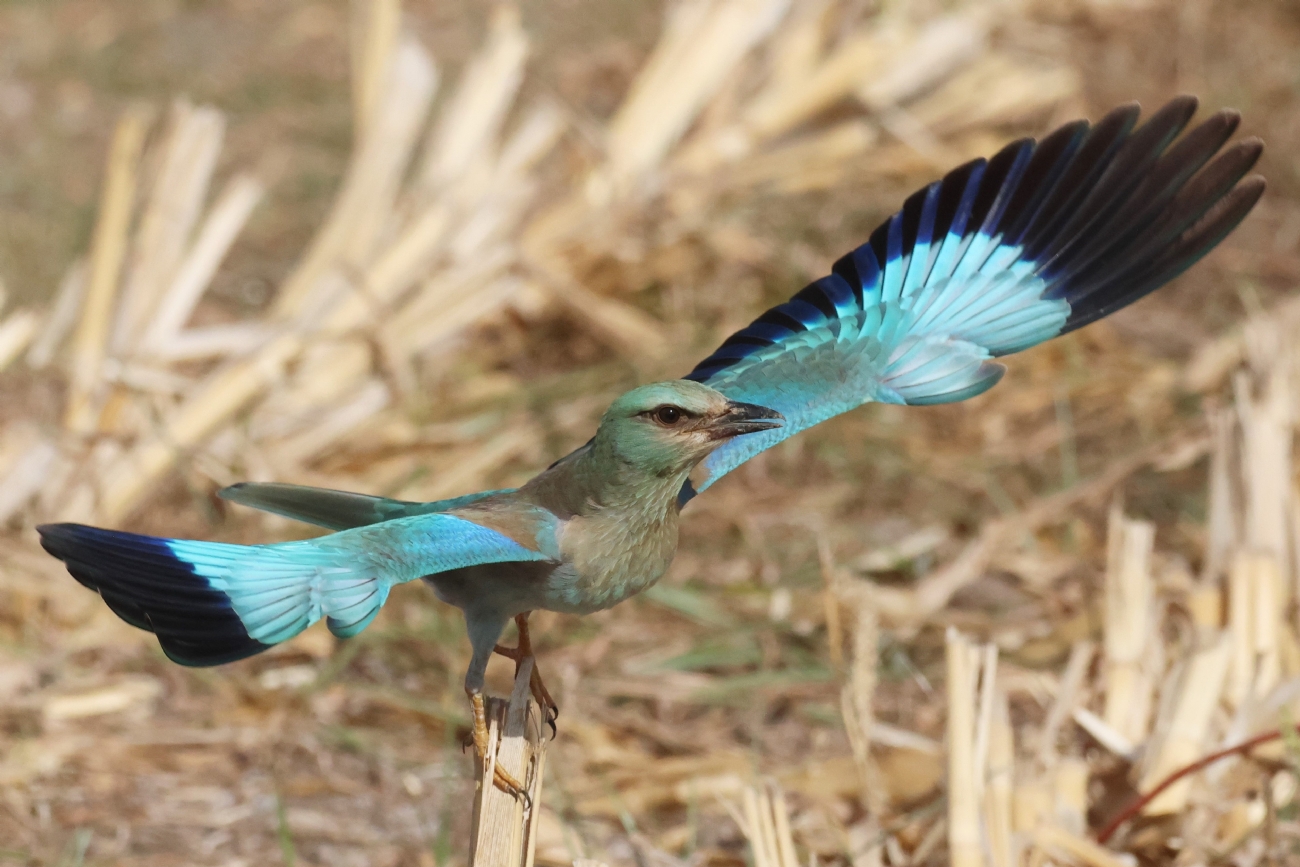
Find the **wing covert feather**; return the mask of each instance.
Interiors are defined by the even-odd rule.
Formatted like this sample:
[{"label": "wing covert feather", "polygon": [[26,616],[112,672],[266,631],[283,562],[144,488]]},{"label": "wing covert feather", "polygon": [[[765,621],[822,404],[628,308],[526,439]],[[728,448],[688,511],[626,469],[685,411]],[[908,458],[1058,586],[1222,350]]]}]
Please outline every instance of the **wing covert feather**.
[{"label": "wing covert feather", "polygon": [[280,483],[255,483],[247,482],[229,486],[219,491],[218,496],[231,502],[334,530],[344,530],[401,518],[445,512],[466,506],[490,496],[509,492],[505,490],[483,492],[445,500],[429,502],[414,502],[322,488]]}]

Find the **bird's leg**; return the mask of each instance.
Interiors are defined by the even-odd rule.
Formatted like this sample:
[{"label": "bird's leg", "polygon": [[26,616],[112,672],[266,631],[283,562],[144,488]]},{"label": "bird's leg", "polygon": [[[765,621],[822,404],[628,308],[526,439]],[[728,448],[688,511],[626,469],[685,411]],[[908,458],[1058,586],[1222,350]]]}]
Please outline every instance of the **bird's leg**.
[{"label": "bird's leg", "polygon": [[534,664],[530,679],[530,692],[543,711],[547,724],[552,728],[553,738],[556,732],[556,722],[559,712],[558,706],[547,690],[541,676],[531,645],[528,623],[529,611],[515,616],[518,635],[518,646],[514,648],[505,647],[497,643],[493,651],[516,662],[516,675],[525,657],[534,656]]},{"label": "bird's leg", "polygon": [[[472,691],[467,689],[472,711],[472,736],[476,753],[484,763],[488,760],[489,738],[484,697],[481,691]],[[499,763],[493,762],[493,782],[495,786],[512,795],[527,800],[528,796],[525,787],[502,767]]]},{"label": "bird's leg", "polygon": [[[465,690],[471,704],[472,720],[471,734],[476,753],[483,762],[488,762],[489,736],[483,692],[487,663],[491,656],[495,642],[503,626],[502,621],[490,622],[480,621],[467,616],[466,621],[473,652],[471,662],[465,678]],[[496,787],[514,796],[529,799],[525,787],[498,763],[493,761],[493,782]]]}]

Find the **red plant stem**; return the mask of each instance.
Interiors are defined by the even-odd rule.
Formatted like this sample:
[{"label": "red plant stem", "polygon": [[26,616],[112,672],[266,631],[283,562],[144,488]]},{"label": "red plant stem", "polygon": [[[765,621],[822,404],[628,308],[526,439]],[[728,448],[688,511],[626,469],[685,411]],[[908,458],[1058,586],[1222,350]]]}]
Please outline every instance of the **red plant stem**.
[{"label": "red plant stem", "polygon": [[[1282,738],[1283,732],[1279,729],[1258,735],[1244,742],[1211,754],[1170,774],[1149,792],[1138,797],[1126,807],[1097,834],[1097,842],[1104,845],[1122,825],[1140,812],[1143,808],[1176,782],[1189,775],[1197,772],[1222,759],[1234,755],[1244,754],[1261,745]],[[1295,729],[1300,734],[1300,724]]]}]

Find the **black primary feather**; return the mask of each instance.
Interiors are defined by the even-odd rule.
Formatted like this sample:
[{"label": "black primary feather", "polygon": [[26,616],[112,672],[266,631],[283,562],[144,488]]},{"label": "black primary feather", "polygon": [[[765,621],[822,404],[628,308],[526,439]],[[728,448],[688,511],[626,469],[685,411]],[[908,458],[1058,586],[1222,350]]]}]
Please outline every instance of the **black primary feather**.
[{"label": "black primary feather", "polygon": [[[1093,126],[1082,120],[1061,126],[1038,143],[1026,138],[1009,144],[990,159],[968,162],[908,198],[900,212],[880,225],[865,244],[835,262],[830,275],[807,286],[791,301],[772,309],[729,338],[686,377],[703,382],[761,349],[862,306],[887,272],[929,276],[942,241],[953,231],[961,238],[963,257],[980,235],[997,242],[982,255],[986,261],[1003,251],[1028,264],[1045,285],[1043,298],[1065,300],[1072,309],[1060,333],[1073,330],[1132,303],[1187,269],[1223,239],[1251,209],[1265,188],[1261,177],[1245,178],[1263,148],[1258,139],[1248,139],[1221,150],[1240,123],[1235,111],[1220,111],[1184,134],[1198,106],[1195,97],[1180,95],[1139,125],[1139,107],[1134,103],[1114,109]],[[928,263],[910,262],[918,241],[932,241]],[[981,263],[962,261],[961,272],[971,275]],[[995,356],[1024,347],[991,348]]]},{"label": "black primary feather", "polygon": [[111,610],[129,624],[156,634],[166,655],[178,664],[194,667],[212,666],[245,658],[265,650],[268,646],[251,638],[225,594],[210,587],[206,578],[196,574],[190,564],[177,559],[162,539],[67,523],[38,526],[43,549],[66,564],[68,571],[81,584],[99,593]]}]

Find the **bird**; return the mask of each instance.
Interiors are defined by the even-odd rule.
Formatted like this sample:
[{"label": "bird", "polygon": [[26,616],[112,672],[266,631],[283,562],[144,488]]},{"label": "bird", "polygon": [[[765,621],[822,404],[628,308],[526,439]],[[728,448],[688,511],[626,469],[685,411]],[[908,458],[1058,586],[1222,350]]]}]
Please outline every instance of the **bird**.
[{"label": "bird", "polygon": [[[354,637],[374,619],[395,585],[420,579],[464,615],[472,656],[464,681],[472,716],[472,740],[481,757],[488,748],[483,694],[485,669],[494,652],[519,660],[531,654],[528,613],[538,610],[585,614],[608,608],[652,586],[667,570],[677,549],[680,520],[690,501],[748,459],[812,426],[870,402],[919,406],[965,401],[994,387],[1006,369],[998,360],[1081,327],[1137,301],[1191,267],[1239,225],[1264,193],[1264,178],[1249,173],[1263,150],[1257,137],[1228,144],[1241,120],[1234,110],[1220,110],[1189,130],[1198,100],[1180,95],[1142,121],[1136,102],[1118,107],[1096,122],[1067,122],[1041,139],[1015,140],[991,157],[972,160],[916,192],[860,246],[833,263],[831,271],[732,335],[682,378],[639,386],[612,401],[590,440],[516,489],[492,490],[435,502],[414,502],[280,483],[238,483],[219,492],[227,500],[327,528],[330,532],[312,539],[256,545],[165,539],[69,523],[38,526],[42,546],[126,622],[155,633],[166,656],[185,666],[208,666],[237,661],[292,638],[322,617],[336,637]],[[552,725],[558,710],[535,667],[530,686]],[[497,765],[493,783],[518,796],[524,787]],[[518,627],[518,646],[503,648],[497,641],[512,618]]]}]

